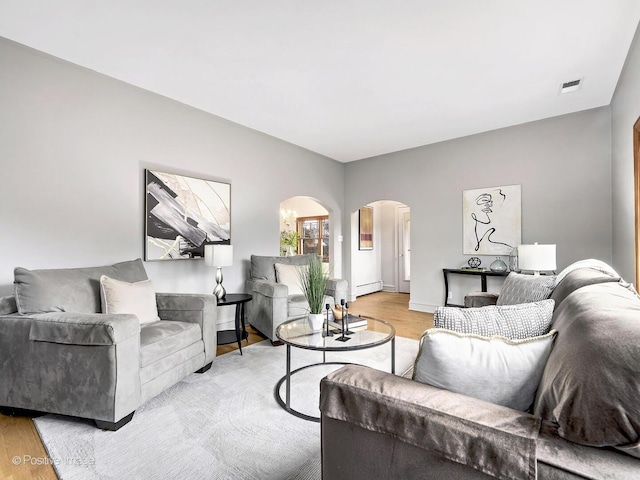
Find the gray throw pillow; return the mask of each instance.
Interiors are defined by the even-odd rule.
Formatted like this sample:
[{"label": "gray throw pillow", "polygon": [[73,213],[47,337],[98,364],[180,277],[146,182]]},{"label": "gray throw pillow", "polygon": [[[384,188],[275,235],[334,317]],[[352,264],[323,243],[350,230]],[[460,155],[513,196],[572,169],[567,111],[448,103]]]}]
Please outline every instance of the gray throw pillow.
[{"label": "gray throw pillow", "polygon": [[421,338],[420,348],[414,367],[414,380],[437,387],[522,411],[528,411],[534,401],[536,390],[552,348],[557,331],[553,330],[546,335],[519,340],[510,340],[502,336],[483,337],[434,328],[426,331]]},{"label": "gray throw pillow", "polygon": [[474,308],[438,307],[434,314],[434,327],[451,330],[459,333],[486,336],[500,335],[510,339],[523,339],[543,335],[549,332],[555,304],[554,300],[549,299],[541,301],[515,305],[489,306]]},{"label": "gray throw pillow", "polygon": [[497,306],[519,304],[538,301],[548,299],[551,295],[555,282],[555,276],[537,275],[528,275],[511,272],[507,277],[504,282],[497,301]]}]

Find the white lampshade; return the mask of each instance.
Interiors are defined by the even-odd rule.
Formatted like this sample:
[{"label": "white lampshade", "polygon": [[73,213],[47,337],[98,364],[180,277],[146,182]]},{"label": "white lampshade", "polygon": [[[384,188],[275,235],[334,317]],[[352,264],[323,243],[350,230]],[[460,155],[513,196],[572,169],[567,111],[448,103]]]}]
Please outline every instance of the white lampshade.
[{"label": "white lampshade", "polygon": [[207,244],[205,247],[205,265],[215,267],[221,267],[232,266],[233,262],[233,245],[213,244]]},{"label": "white lampshade", "polygon": [[518,245],[518,266],[521,270],[525,270],[537,272],[544,271],[554,271],[556,268],[556,244],[548,244],[540,245],[536,243],[532,245]]}]

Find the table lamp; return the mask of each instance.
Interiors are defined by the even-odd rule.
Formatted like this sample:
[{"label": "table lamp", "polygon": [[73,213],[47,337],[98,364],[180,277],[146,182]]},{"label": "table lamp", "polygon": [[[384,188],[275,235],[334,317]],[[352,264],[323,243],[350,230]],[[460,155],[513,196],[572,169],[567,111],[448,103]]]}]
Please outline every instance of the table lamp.
[{"label": "table lamp", "polygon": [[217,268],[216,277],[216,285],[213,291],[218,300],[222,300],[226,295],[226,291],[222,284],[223,278],[222,267],[231,266],[233,259],[233,249],[232,245],[214,244],[207,244],[205,247],[205,265]]},{"label": "table lamp", "polygon": [[539,275],[541,271],[554,271],[556,268],[556,244],[548,244],[540,245],[536,243],[532,245],[518,245],[518,266],[520,270],[534,271],[534,275]]}]

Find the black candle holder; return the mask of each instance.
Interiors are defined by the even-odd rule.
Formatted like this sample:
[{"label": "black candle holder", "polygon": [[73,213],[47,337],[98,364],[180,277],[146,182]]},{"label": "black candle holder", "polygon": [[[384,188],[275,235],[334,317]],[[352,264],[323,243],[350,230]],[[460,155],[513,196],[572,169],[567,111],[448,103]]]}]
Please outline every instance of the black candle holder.
[{"label": "black candle holder", "polygon": [[323,333],[323,337],[333,337],[333,334],[329,327],[329,316],[330,304],[326,304],[326,327]]},{"label": "black candle holder", "polygon": [[[336,339],[338,341],[345,342],[350,340],[351,338],[347,336],[345,335],[354,332],[348,332],[348,327],[345,322],[346,322],[345,313],[345,300],[341,298],[341,302],[342,324],[342,332],[341,336]],[[348,305],[347,303],[347,307],[348,309]]]},{"label": "black candle holder", "polygon": [[[343,298],[340,302],[340,306],[342,313],[342,334],[335,341],[342,342],[348,342],[352,338],[346,336],[354,332],[349,332],[349,329],[346,316],[344,312],[345,303]],[[349,311],[349,305],[347,302],[347,314]]]}]

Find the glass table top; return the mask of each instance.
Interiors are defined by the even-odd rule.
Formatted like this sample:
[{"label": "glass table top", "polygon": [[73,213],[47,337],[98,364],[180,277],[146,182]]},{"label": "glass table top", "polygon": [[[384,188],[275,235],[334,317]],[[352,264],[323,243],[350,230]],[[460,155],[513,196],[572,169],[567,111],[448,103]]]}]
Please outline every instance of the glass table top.
[{"label": "glass table top", "polygon": [[[351,328],[352,334],[346,335],[350,340],[344,342],[336,340],[342,336],[339,331],[328,337],[324,336],[326,329],[326,322],[321,331],[313,332],[306,317],[288,321],[279,325],[276,331],[276,336],[286,344],[300,348],[325,351],[339,351],[363,349],[386,343],[395,337],[395,327],[383,320],[367,318],[367,326]],[[330,327],[329,331],[336,332],[334,328]]]}]

